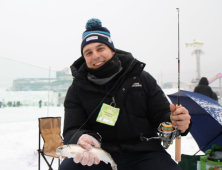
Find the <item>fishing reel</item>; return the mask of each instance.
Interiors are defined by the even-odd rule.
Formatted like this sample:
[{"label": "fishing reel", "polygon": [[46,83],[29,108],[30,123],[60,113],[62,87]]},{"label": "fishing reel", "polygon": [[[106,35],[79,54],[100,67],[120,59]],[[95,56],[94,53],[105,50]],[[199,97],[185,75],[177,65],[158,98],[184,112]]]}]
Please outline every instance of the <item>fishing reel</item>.
[{"label": "fishing reel", "polygon": [[177,126],[175,126],[170,122],[164,122],[160,124],[158,128],[158,137],[154,137],[148,138],[144,137],[142,133],[140,139],[143,141],[148,141],[154,139],[162,140],[164,149],[166,149],[172,144],[174,139],[176,138],[180,138],[181,137],[180,135],[180,131],[179,131]]}]

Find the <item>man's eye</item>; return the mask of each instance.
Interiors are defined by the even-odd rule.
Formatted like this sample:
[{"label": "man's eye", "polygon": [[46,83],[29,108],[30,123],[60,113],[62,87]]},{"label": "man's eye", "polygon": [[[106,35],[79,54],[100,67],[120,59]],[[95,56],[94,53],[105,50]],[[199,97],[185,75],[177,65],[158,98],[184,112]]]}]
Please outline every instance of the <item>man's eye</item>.
[{"label": "man's eye", "polygon": [[85,56],[89,56],[91,53],[91,52],[89,52],[85,54],[87,55]]}]

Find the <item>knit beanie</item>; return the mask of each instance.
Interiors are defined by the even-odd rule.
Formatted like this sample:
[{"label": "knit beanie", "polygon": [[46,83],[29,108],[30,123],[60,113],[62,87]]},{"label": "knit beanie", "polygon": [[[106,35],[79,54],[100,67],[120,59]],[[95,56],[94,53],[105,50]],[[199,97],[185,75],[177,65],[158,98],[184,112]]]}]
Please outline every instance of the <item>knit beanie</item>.
[{"label": "knit beanie", "polygon": [[90,43],[95,42],[100,42],[106,44],[111,50],[115,51],[115,48],[113,43],[111,39],[110,31],[107,28],[103,27],[101,21],[98,19],[93,18],[89,20],[88,20],[86,24],[86,30],[83,34],[82,36],[81,53],[83,57],[83,50],[84,46],[85,46]]}]

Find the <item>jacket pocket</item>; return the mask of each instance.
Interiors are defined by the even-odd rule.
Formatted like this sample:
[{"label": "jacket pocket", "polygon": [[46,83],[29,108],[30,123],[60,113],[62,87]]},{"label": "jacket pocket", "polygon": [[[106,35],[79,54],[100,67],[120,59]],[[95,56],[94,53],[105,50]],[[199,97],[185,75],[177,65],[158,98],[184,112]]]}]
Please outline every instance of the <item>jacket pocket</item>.
[{"label": "jacket pocket", "polygon": [[153,136],[154,134],[153,135],[153,130],[151,129],[153,129],[150,123],[147,118],[140,118],[132,114],[129,114],[129,119],[130,129],[132,133],[133,137],[137,137],[141,135],[142,133],[145,136]]}]

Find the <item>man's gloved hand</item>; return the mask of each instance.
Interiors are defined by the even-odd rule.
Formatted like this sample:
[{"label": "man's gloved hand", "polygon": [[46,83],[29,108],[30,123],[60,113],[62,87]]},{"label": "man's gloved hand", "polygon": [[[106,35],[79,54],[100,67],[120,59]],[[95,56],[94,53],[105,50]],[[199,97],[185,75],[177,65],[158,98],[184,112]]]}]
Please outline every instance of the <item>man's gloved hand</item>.
[{"label": "man's gloved hand", "polygon": [[[80,164],[85,165],[92,166],[94,164],[99,164],[100,161],[97,155],[94,154],[89,152],[85,152],[83,153],[78,153],[73,160],[74,160],[75,163],[82,163]],[[101,145],[98,140],[97,140],[93,137],[87,134],[83,134],[79,139],[77,144],[78,144],[83,148],[87,150],[91,150],[92,148],[92,146],[99,148],[100,148]]]}]

